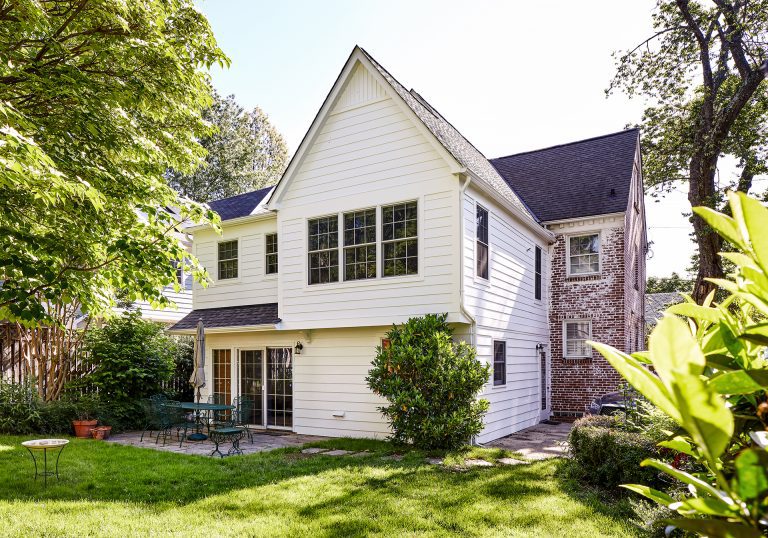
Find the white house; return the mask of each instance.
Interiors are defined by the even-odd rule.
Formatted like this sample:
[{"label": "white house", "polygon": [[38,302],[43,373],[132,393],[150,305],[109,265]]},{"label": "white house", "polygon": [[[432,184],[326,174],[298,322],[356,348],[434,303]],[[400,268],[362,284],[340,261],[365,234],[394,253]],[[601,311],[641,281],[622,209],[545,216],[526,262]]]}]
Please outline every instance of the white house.
[{"label": "white house", "polygon": [[222,217],[222,236],[206,228],[192,228],[194,253],[214,279],[210,287],[193,286],[193,311],[172,328],[178,333],[191,333],[200,318],[206,326],[208,394],[226,402],[241,395],[256,401],[253,424],[326,436],[385,437],[389,431],[376,407],[383,403],[364,383],[375,349],[391,325],[426,313],[447,313],[457,336],[477,346],[479,360],[493,364],[493,376],[482,396],[492,402],[479,442],[489,441],[537,423],[553,414],[550,392],[550,260],[557,237],[529,207],[491,163],[414,90],[408,91],[362,49],[355,47],[277,186],[210,203]]}]

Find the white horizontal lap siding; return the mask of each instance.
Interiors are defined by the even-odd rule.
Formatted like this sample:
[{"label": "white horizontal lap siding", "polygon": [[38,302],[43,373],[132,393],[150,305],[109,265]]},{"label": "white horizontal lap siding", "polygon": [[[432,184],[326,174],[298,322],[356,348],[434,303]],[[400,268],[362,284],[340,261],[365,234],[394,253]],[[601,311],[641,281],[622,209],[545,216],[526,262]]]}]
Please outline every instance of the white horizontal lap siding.
[{"label": "white horizontal lap siding", "polygon": [[[329,436],[364,437],[385,438],[389,433],[388,427],[377,408],[386,402],[372,393],[365,382],[372,361],[375,356],[375,349],[386,332],[386,327],[370,328],[314,330],[308,339],[306,332],[294,331],[275,331],[217,334],[208,335],[206,340],[207,356],[207,388],[203,391],[206,398],[213,385],[212,373],[212,349],[231,349],[234,360],[238,349],[263,349],[269,347],[294,347],[298,340],[303,344],[302,354],[293,357],[293,393],[294,431],[298,433]],[[333,417],[340,411],[344,413],[344,417]],[[235,376],[233,384],[238,383]]]},{"label": "white horizontal lap siding", "polygon": [[[233,226],[223,222],[223,232],[221,236],[210,230],[203,230],[195,233],[194,244],[194,251],[200,262],[207,270],[212,281],[206,289],[199,284],[194,283],[194,308],[199,309],[269,303],[277,302],[277,275],[265,275],[265,235],[277,231],[276,219],[272,218]],[[218,281],[218,242],[238,239],[238,278]]]},{"label": "white horizontal lap siding", "polygon": [[[493,365],[493,340],[503,340],[506,344],[506,385],[493,386],[493,376],[481,395],[491,403],[484,421],[485,428],[477,441],[485,442],[507,435],[538,423],[540,419],[540,365],[536,345],[549,343],[548,322],[549,247],[510,216],[504,209],[470,186],[465,194],[463,206],[464,230],[463,252],[464,286],[464,304],[477,322],[477,347],[479,360]],[[489,211],[489,281],[476,276],[476,209],[477,203]],[[535,246],[542,248],[542,299],[537,301],[534,296]]]},{"label": "white horizontal lap siding", "polygon": [[[358,87],[356,97],[338,102],[355,103],[346,107],[338,105],[327,118],[283,194],[278,211],[281,257],[280,316],[286,328],[310,328],[388,324],[416,315],[445,312],[458,313],[459,266],[457,241],[460,219],[458,180],[452,175],[447,163],[412,121],[391,98],[379,93],[374,101],[361,101],[360,95],[368,95]],[[340,282],[326,285],[308,285],[307,220],[315,217],[341,213],[412,200],[418,201],[419,219],[419,274],[414,276],[388,277],[357,281],[344,281],[343,246],[339,250]],[[378,275],[382,273],[382,254],[379,242],[377,251]],[[356,88],[358,84],[353,77],[349,88]],[[380,237],[381,222],[377,222],[377,232]]]}]

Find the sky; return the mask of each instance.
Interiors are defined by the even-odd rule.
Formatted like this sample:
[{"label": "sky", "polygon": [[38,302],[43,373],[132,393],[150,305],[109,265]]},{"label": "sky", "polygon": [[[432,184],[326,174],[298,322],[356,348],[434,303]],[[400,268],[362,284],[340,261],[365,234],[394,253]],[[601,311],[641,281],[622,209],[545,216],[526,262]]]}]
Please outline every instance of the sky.
[{"label": "sky", "polygon": [[[630,48],[651,35],[652,0],[539,0],[535,2],[475,0],[302,1],[198,0],[199,9],[208,17],[221,48],[232,59],[230,68],[212,70],[213,84],[223,94],[234,94],[242,107],[261,107],[286,139],[291,154],[295,151],[355,44],[362,46],[405,86],[415,88],[488,158],[497,157],[614,132],[640,120],[644,102],[616,94],[607,99],[605,93],[614,72],[613,52]],[[692,252],[686,194],[683,187],[659,200],[646,197],[648,238],[652,242],[647,274],[664,277],[674,271],[685,274]]]}]

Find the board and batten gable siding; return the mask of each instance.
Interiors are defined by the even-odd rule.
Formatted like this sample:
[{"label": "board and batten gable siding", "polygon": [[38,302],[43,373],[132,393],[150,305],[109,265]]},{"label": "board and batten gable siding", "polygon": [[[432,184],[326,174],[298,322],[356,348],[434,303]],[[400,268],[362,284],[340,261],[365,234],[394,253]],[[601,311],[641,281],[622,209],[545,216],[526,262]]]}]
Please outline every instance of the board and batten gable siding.
[{"label": "board and batten gable siding", "polygon": [[[477,441],[485,442],[537,424],[541,417],[541,369],[536,344],[549,342],[548,310],[549,298],[549,246],[520,223],[504,209],[470,185],[464,195],[463,208],[464,230],[463,250],[464,306],[476,320],[476,337],[477,357],[483,361],[493,365],[493,340],[506,341],[506,385],[494,386],[492,377],[481,396],[490,402],[490,408],[484,420],[485,427]],[[489,280],[476,276],[476,208],[478,204],[489,212]],[[534,299],[535,249],[536,245],[542,249],[542,300]]]},{"label": "board and batten gable siding", "polygon": [[[207,398],[213,386],[212,349],[231,349],[234,364],[239,349],[265,349],[269,347],[294,347],[297,341],[303,342],[302,354],[293,356],[293,389],[294,433],[335,437],[362,437],[383,439],[390,434],[388,426],[377,408],[387,402],[371,392],[365,380],[378,346],[389,327],[370,327],[347,329],[327,329],[312,331],[311,338],[307,338],[307,333],[299,331],[275,331],[227,333],[211,333],[206,336],[206,386],[202,391],[202,397]],[[239,381],[239,373],[235,365],[232,378],[233,389]]]},{"label": "board and batten gable siding", "polygon": [[[451,172],[446,160],[415,121],[364,66],[358,64],[329,114],[324,119],[282,194],[277,212],[281,254],[279,315],[285,328],[300,329],[381,325],[402,322],[415,315],[444,312],[455,318],[459,317],[459,181]],[[381,226],[379,209],[377,222],[378,254],[378,276],[375,280],[343,281],[343,253],[340,249],[340,274],[338,283],[308,285],[307,271],[308,219],[413,200],[418,204],[419,275],[382,277]]]},{"label": "board and batten gable siding", "polygon": [[[198,230],[194,232],[193,251],[208,272],[212,282],[205,288],[195,281],[193,287],[193,308],[199,309],[278,302],[278,275],[265,275],[265,234],[276,233],[277,225],[275,217],[267,217],[261,220],[232,225],[222,222],[222,236],[209,229]],[[238,239],[238,278],[218,281],[218,242]],[[282,254],[278,246],[279,264]]]}]

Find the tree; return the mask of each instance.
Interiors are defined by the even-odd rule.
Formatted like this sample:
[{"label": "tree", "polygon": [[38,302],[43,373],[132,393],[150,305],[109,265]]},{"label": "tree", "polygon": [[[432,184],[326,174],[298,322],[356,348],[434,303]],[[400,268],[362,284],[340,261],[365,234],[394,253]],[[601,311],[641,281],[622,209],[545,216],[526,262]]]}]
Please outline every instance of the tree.
[{"label": "tree", "polygon": [[[765,45],[768,40],[768,0],[715,0],[711,2],[683,0],[659,0],[653,19],[654,34],[633,49],[619,56],[617,72],[607,93],[618,87],[631,96],[642,95],[650,99],[651,105],[644,112],[642,123],[644,142],[644,172],[647,186],[663,190],[680,181],[688,182],[688,198],[692,207],[722,208],[725,190],[733,189],[749,193],[755,175],[765,172],[768,153],[768,90],[762,82],[768,71],[768,56]],[[724,275],[718,254],[724,241],[697,214],[691,216],[699,257],[699,266],[693,295],[700,303],[715,286],[705,278],[719,278]],[[721,158],[726,155],[733,157],[740,171],[740,176],[731,182],[719,181],[718,175]]]},{"label": "tree", "polygon": [[79,303],[86,313],[108,313],[116,290],[121,289],[128,300],[146,299],[157,307],[170,304],[161,289],[174,282],[173,260],[182,259],[193,276],[203,282],[207,275],[195,258],[187,255],[177,233],[181,221],[216,224],[216,215],[199,204],[183,198],[168,186],[163,175],[168,168],[192,172],[203,159],[204,150],[196,141],[210,130],[200,114],[210,103],[208,67],[229,62],[216,43],[207,19],[195,9],[192,0],[150,0],[143,2],[103,2],[95,0],[0,0],[0,237],[0,317],[33,326],[52,321],[44,303]]},{"label": "tree", "polygon": [[276,183],[284,170],[287,158],[287,149],[283,138],[269,121],[267,115],[258,107],[249,112],[237,104],[233,95],[222,98],[214,91],[212,104],[202,116],[214,126],[214,132],[199,141],[207,151],[206,163],[188,175],[173,171],[168,172],[170,185],[182,194],[200,202],[206,202],[243,193]]},{"label": "tree", "polygon": [[675,271],[668,277],[648,277],[647,282],[646,293],[658,293],[675,292],[690,293],[693,287],[693,283],[691,280],[682,278]]}]

